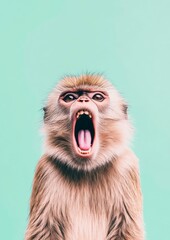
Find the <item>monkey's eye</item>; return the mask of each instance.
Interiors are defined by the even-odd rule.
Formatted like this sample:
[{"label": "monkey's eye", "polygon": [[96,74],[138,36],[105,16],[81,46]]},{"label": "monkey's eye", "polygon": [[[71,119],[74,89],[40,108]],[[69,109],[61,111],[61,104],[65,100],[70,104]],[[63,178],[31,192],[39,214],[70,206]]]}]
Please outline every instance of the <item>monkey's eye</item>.
[{"label": "monkey's eye", "polygon": [[104,97],[101,93],[97,93],[93,95],[92,99],[96,101],[101,102],[105,99]]},{"label": "monkey's eye", "polygon": [[63,97],[63,99],[65,102],[69,102],[73,101],[79,97],[77,95],[72,93],[69,93],[67,94]]}]

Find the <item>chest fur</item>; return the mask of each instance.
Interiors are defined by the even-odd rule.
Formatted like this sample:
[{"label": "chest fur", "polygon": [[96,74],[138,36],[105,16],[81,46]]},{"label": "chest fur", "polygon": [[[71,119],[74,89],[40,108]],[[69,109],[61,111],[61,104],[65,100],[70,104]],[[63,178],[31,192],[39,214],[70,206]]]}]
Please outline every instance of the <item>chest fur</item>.
[{"label": "chest fur", "polygon": [[102,240],[106,238],[109,227],[111,217],[113,209],[114,200],[114,188],[103,182],[98,181],[90,183],[88,182],[80,182],[79,184],[75,184],[69,183],[63,179],[58,179],[55,184],[56,189],[55,194],[50,195],[50,207],[48,216],[50,217],[50,221],[57,230],[59,224],[65,228],[64,235],[65,238],[71,240],[86,240],[84,239],[93,240],[95,239]]}]

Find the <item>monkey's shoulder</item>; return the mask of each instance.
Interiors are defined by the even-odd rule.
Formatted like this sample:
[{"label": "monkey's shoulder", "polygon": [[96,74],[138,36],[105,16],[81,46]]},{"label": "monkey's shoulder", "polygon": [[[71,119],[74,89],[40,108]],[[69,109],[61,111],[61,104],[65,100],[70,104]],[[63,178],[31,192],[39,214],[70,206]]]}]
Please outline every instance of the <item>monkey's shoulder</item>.
[{"label": "monkey's shoulder", "polygon": [[35,178],[43,178],[47,177],[51,175],[52,177],[55,173],[55,170],[51,159],[48,155],[44,154],[45,155],[42,155],[37,164],[35,172]]},{"label": "monkey's shoulder", "polygon": [[139,161],[137,157],[133,151],[129,149],[126,149],[122,155],[117,159],[116,165],[119,172],[123,175],[128,172],[133,171],[138,172],[139,170]]},{"label": "monkey's shoulder", "polygon": [[45,154],[41,156],[37,164],[36,168],[36,172],[40,170],[47,168],[46,167],[49,163],[49,159],[47,155]]}]

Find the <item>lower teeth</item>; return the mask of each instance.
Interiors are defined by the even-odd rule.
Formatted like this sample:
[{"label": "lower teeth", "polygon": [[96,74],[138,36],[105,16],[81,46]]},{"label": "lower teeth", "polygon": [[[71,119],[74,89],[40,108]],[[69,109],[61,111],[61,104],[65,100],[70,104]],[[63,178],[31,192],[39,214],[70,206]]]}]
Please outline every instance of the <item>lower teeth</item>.
[{"label": "lower teeth", "polygon": [[86,150],[82,150],[78,147],[79,152],[82,154],[89,154],[91,150],[91,146],[90,149]]}]

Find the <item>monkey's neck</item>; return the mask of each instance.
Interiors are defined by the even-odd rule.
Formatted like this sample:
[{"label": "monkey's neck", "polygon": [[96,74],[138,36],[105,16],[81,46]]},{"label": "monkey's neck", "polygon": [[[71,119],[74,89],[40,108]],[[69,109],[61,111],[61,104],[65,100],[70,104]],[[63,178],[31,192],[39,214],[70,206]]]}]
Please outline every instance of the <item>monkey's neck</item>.
[{"label": "monkey's neck", "polygon": [[58,169],[58,170],[61,174],[61,176],[64,176],[66,180],[70,181],[68,182],[81,183],[81,182],[94,183],[100,181],[101,178],[102,180],[104,176],[109,176],[110,174],[111,168],[113,171],[113,161],[106,163],[106,164],[96,168],[89,171],[80,169],[73,168],[64,163],[58,159],[50,158],[49,156],[49,160],[54,167]]}]

